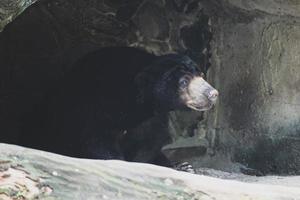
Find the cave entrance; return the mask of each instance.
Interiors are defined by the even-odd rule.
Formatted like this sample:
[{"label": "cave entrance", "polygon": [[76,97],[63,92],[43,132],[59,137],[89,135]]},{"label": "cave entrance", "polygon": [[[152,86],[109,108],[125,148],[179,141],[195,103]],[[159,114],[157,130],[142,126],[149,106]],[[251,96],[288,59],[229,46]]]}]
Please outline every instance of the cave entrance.
[{"label": "cave entrance", "polygon": [[[207,74],[207,78],[220,92],[220,99],[215,109],[200,116],[194,113],[170,112],[166,122],[173,146],[169,146],[168,154],[174,156],[173,147],[177,150],[183,147],[182,153],[177,154],[184,160],[185,155],[194,155],[187,160],[197,167],[206,167],[228,171],[240,172],[242,168],[260,174],[300,174],[299,113],[299,53],[299,15],[289,3],[274,3],[266,7],[264,2],[243,5],[233,1],[222,1],[218,4],[214,1],[142,1],[122,2],[117,1],[101,4],[93,2],[83,5],[81,0],[69,1],[41,1],[31,6],[4,29],[0,34],[0,77],[1,81],[0,118],[0,131],[10,143],[16,143],[21,127],[20,118],[42,99],[46,91],[71,70],[71,65],[82,56],[101,47],[114,46],[129,46],[141,48],[156,55],[160,55],[174,52],[185,53],[195,60]],[[179,148],[174,141],[181,141]],[[188,144],[189,148],[185,148],[184,144]]]}]

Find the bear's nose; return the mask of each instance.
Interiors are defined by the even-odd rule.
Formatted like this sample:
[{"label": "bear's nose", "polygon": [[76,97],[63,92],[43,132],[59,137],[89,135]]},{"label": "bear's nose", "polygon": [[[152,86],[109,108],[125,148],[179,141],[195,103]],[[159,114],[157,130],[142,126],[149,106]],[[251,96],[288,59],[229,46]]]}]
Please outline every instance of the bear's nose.
[{"label": "bear's nose", "polygon": [[214,89],[210,91],[209,90],[208,99],[212,101],[216,101],[218,97],[219,93],[217,90]]}]

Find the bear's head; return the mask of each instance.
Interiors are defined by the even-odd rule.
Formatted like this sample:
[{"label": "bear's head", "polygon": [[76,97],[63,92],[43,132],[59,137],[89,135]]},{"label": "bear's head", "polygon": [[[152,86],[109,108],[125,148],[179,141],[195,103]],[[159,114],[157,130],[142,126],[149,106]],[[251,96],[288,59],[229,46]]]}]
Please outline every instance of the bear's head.
[{"label": "bear's head", "polygon": [[141,97],[140,100],[148,105],[152,105],[157,112],[184,109],[188,108],[199,111],[209,110],[215,104],[218,97],[218,91],[212,87],[209,83],[204,80],[203,76],[196,63],[189,58],[190,57],[174,54],[161,56],[136,77],[136,81],[140,90]]}]

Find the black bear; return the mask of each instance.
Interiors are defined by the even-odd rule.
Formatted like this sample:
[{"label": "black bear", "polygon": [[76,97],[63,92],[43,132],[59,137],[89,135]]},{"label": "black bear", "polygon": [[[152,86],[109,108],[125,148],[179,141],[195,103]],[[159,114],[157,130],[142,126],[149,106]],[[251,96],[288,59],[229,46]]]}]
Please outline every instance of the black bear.
[{"label": "black bear", "polygon": [[[191,109],[202,111],[210,109],[216,101],[218,92],[204,80],[198,67],[190,58],[182,55],[173,54],[161,56],[156,56],[134,48],[124,47],[111,47],[101,49],[85,56],[75,64],[70,73],[66,74],[57,87],[52,90],[40,108],[40,114],[35,117],[33,125],[26,124],[19,144],[26,146],[75,157],[99,159],[127,159],[127,151],[121,148],[127,145],[121,144],[125,142],[130,143],[123,133],[158,113],[165,113],[172,110],[181,109]],[[133,137],[128,137],[133,141]]]}]

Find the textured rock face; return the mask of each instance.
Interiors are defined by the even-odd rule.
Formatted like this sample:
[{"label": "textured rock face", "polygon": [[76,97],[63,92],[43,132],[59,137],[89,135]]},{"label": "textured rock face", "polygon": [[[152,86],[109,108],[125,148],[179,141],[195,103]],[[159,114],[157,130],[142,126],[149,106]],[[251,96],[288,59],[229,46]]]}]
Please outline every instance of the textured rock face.
[{"label": "textured rock face", "polygon": [[9,23],[14,20],[14,18],[18,16],[20,14],[28,7],[37,1],[35,0],[1,0],[0,5],[0,33],[4,27]]},{"label": "textured rock face", "polygon": [[299,17],[300,15],[300,2],[297,0],[262,0],[264,1],[258,0],[245,1],[241,0],[228,0],[227,2],[228,4],[236,7],[242,9],[249,11],[258,11],[263,12],[269,14],[280,16],[288,15],[290,16]]},{"label": "textured rock face", "polygon": [[212,115],[208,116],[208,126],[207,135],[211,136],[212,149],[217,154],[222,152],[228,155],[231,159],[242,163],[249,167],[254,168],[266,173],[299,173],[300,128],[299,124],[300,120],[300,90],[299,86],[300,76],[300,63],[299,59],[300,47],[300,19],[291,15],[298,6],[294,5],[279,15],[271,11],[280,5],[287,8],[292,1],[282,2],[270,2],[270,7],[264,7],[264,2],[248,1],[244,5],[239,1],[228,1],[233,4],[225,4],[217,8],[217,15],[212,18],[214,33],[212,47],[212,66],[210,76],[215,82],[216,86],[221,92],[219,103]]},{"label": "textured rock face", "polygon": [[[220,92],[219,102],[215,109],[202,115],[198,113],[172,112],[169,117],[168,130],[173,143],[164,149],[165,153],[174,160],[189,161],[195,166],[210,167],[231,171],[240,170],[236,162],[264,173],[283,173],[287,174],[300,173],[300,95],[300,4],[298,0],[253,0],[249,1],[235,0],[210,0],[200,1],[186,0],[154,0],[115,1],[48,0],[34,5],[21,15],[0,34],[0,63],[1,93],[0,102],[1,114],[0,119],[2,124],[0,132],[11,136],[10,142],[14,142],[21,126],[19,121],[42,96],[44,91],[65,73],[69,71],[69,66],[81,56],[94,49],[105,46],[136,46],[158,54],[174,52],[185,52],[200,64],[205,72],[208,68],[208,57],[212,54],[210,61],[211,65],[208,71],[208,79]],[[157,125],[153,126],[149,125],[137,129],[155,132],[156,136],[165,131],[165,126]],[[142,160],[146,156],[141,153],[136,160]]]}]

